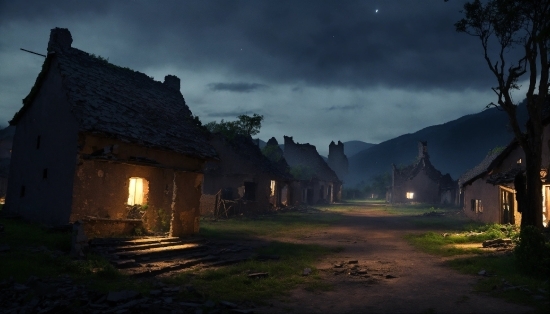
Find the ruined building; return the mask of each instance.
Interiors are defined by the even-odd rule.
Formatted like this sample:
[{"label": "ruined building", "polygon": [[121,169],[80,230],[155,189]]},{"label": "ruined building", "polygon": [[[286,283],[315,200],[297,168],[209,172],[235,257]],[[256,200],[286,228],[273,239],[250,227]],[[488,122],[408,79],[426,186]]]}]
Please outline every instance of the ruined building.
[{"label": "ruined building", "polygon": [[413,164],[400,168],[392,164],[392,185],[390,189],[388,198],[391,203],[427,203],[438,204],[436,203],[455,205],[458,199],[458,183],[451,178],[449,174],[444,175],[431,164],[427,148],[427,142],[419,142],[418,147],[419,151],[417,159]]},{"label": "ruined building", "polygon": [[291,137],[284,136],[284,156],[291,168],[291,173],[299,183],[293,186],[293,195],[299,195],[297,202],[310,204],[323,203],[331,203],[341,200],[341,196],[342,182],[335,173],[318,153],[314,145],[308,144],[303,144],[295,143]]},{"label": "ruined building", "polygon": [[106,60],[72,47],[72,36],[68,29],[55,28],[51,30],[47,56],[35,84],[10,123],[17,126],[14,138],[5,209],[27,219],[53,225],[62,225],[81,220],[88,236],[110,236],[142,229],[168,231],[173,236],[188,235],[199,231],[200,202],[203,166],[206,161],[217,159],[217,154],[207,140],[205,133],[196,125],[181,93],[179,77],[168,75],[163,82],[156,81],[142,73],[110,64]]},{"label": "ruined building", "polygon": [[332,170],[336,173],[339,179],[342,180],[348,174],[348,170],[349,166],[347,157],[344,152],[344,144],[339,140],[337,145],[332,141],[329,146],[328,164]]}]

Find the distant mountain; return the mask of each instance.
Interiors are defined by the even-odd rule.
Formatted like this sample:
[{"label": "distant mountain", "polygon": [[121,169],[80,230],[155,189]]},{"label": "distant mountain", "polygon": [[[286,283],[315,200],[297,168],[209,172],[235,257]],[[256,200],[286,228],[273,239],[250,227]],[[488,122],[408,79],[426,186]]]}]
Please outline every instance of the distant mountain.
[{"label": "distant mountain", "polygon": [[355,140],[351,141],[344,142],[344,152],[348,159],[354,155],[364,150],[376,145],[376,144],[367,143],[362,141]]},{"label": "distant mountain", "polygon": [[[432,164],[444,174],[449,172],[454,181],[467,170],[472,168],[482,161],[488,151],[498,146],[505,146],[513,139],[513,134],[508,125],[508,119],[506,114],[496,108],[491,108],[476,114],[471,114],[443,124],[428,127],[414,133],[402,135],[398,137],[381,143],[348,157],[349,161],[349,174],[344,179],[344,185],[349,186],[354,186],[358,184],[370,182],[374,176],[391,171],[391,164],[402,165],[407,165],[415,161],[418,154],[418,141],[427,141],[428,149]],[[523,126],[527,120],[527,113],[524,105],[518,108],[518,119]]]}]

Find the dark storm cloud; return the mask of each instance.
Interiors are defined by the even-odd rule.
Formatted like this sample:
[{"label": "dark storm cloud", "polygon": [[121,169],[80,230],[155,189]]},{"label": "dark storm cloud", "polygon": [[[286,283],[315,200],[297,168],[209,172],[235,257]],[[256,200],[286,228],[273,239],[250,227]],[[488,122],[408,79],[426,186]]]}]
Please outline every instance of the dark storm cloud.
[{"label": "dark storm cloud", "polygon": [[481,57],[481,48],[475,39],[455,32],[453,25],[460,17],[461,1],[418,1],[404,0],[384,1],[379,5],[372,1],[220,1],[163,1],[162,5],[152,1],[58,1],[55,5],[41,1],[18,1],[2,2],[0,20],[23,19],[31,22],[49,17],[70,17],[76,19],[113,18],[118,39],[112,45],[123,45],[133,51],[126,57],[132,64],[161,65],[169,59],[178,66],[196,70],[217,69],[238,74],[262,78],[266,82],[300,82],[312,86],[336,86],[358,88],[375,85],[398,87],[412,89],[439,88],[457,90],[468,88],[486,88],[493,80]]},{"label": "dark storm cloud", "polygon": [[211,83],[207,86],[213,91],[227,91],[234,92],[247,93],[262,89],[268,88],[268,86],[263,84],[255,83]]},{"label": "dark storm cloud", "polygon": [[338,110],[343,111],[356,110],[362,108],[363,106],[358,104],[354,104],[354,105],[333,106],[330,107],[325,110],[330,111]]}]

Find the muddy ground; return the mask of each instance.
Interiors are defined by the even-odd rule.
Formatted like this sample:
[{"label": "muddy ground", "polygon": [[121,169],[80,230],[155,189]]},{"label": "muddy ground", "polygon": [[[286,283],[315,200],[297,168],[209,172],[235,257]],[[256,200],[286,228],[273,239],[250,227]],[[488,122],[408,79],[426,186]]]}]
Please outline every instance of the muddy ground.
[{"label": "muddy ground", "polygon": [[375,210],[344,212],[344,217],[340,222],[324,230],[309,234],[306,238],[300,240],[292,239],[279,239],[289,242],[343,247],[343,251],[322,259],[315,265],[320,271],[322,278],[333,285],[333,290],[309,292],[302,288],[293,289],[290,296],[267,301],[269,305],[255,309],[255,313],[522,313],[532,311],[529,307],[510,303],[474,291],[473,286],[481,277],[461,274],[450,268],[443,265],[444,258],[423,253],[414,248],[403,239],[406,234],[426,231],[414,223],[414,219],[426,219],[391,215],[386,212]]}]

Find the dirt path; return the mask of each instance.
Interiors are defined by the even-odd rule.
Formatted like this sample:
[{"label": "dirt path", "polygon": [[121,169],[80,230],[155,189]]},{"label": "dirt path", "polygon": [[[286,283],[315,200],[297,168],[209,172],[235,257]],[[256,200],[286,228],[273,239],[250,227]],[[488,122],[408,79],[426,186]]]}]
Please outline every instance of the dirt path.
[{"label": "dirt path", "polygon": [[[343,251],[319,261],[316,266],[320,271],[322,278],[334,285],[334,290],[323,292],[310,292],[303,289],[295,289],[289,297],[270,301],[272,305],[255,309],[259,313],[521,313],[533,310],[524,306],[509,303],[473,291],[473,284],[479,279],[474,276],[464,275],[444,266],[442,258],[419,252],[403,240],[404,235],[418,231],[410,221],[410,217],[391,216],[381,211],[370,211],[345,213],[344,219],[336,225],[321,232],[314,233],[302,241],[292,240],[297,243],[311,243],[344,247]],[[335,268],[340,263],[342,268]]]}]

